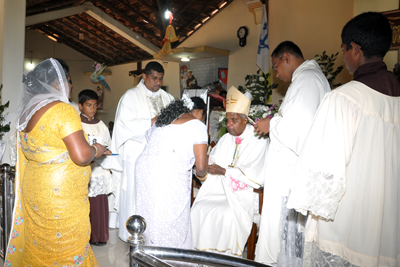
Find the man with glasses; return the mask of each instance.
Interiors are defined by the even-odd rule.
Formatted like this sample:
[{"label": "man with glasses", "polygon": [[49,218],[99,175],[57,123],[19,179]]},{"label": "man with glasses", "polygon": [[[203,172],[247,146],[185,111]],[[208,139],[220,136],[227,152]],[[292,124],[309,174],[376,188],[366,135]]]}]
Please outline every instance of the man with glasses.
[{"label": "man with glasses", "polygon": [[[329,83],[315,60],[304,60],[302,53],[298,46],[289,40],[278,45],[272,53],[272,65],[277,77],[285,82],[291,82],[277,116],[271,119],[267,118],[261,120],[255,124],[255,131],[259,134],[265,134],[269,133],[271,142],[267,158],[266,176],[265,180],[263,208],[260,226],[260,232],[256,252],[256,260],[270,265],[277,264],[279,257],[279,262],[285,266],[285,262],[295,262],[294,266],[302,264],[302,245],[304,241],[303,231],[305,219],[295,211],[286,209],[286,205],[289,193],[290,177],[295,163],[301,150],[313,121],[314,116],[322,99],[327,92],[331,91]],[[295,243],[289,243],[289,239]]]}]

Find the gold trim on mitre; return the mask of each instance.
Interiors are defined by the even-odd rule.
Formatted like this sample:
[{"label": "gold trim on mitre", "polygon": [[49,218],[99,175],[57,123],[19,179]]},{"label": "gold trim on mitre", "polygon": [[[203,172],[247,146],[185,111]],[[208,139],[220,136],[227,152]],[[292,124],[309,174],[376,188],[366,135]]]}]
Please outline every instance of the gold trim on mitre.
[{"label": "gold trim on mitre", "polygon": [[228,91],[227,93],[226,104],[226,112],[236,113],[243,114],[247,116],[248,116],[251,102],[247,97],[236,88],[233,86],[231,86]]}]

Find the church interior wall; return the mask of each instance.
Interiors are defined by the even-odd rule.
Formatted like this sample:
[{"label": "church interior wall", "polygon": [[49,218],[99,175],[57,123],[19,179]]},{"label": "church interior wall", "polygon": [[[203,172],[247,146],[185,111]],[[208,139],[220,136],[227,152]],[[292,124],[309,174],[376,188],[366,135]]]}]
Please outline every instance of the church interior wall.
[{"label": "church interior wall", "polygon": [[[341,49],[341,39],[340,35],[343,27],[353,16],[353,1],[344,0],[330,1],[320,1],[306,0],[302,1],[280,0],[270,0],[270,29],[270,47],[272,50],[281,42],[287,40],[292,41],[298,45],[302,51],[305,59],[313,59],[316,54],[322,54],[324,50],[329,55],[340,52],[334,66],[335,68],[344,64]],[[273,97],[274,102],[286,93],[286,89],[289,83],[285,83],[274,77],[274,82],[279,84]],[[345,83],[353,79],[345,67],[340,74],[335,79],[334,83]]]},{"label": "church interior wall", "polygon": [[[237,87],[244,84],[246,75],[255,73],[258,69],[255,63],[256,61],[260,25],[255,24],[253,14],[249,12],[245,1],[241,0],[235,0],[212,19],[185,40],[179,47],[186,47],[209,46],[230,51],[228,67],[228,82],[227,87],[233,86]],[[243,47],[239,47],[239,40],[237,36],[237,32],[240,26],[246,26],[248,29],[247,44]],[[197,62],[193,61],[191,67]],[[195,70],[193,73],[196,76]]]},{"label": "church interior wall", "polygon": [[[27,65],[31,60],[31,53],[28,51],[32,51],[32,60],[35,65],[45,59],[52,57],[63,59],[69,66],[73,84],[72,101],[78,103],[78,95],[81,90],[87,89],[91,89],[95,90],[100,83],[95,83],[90,80],[90,76],[83,73],[94,72],[94,66],[95,61],[87,57],[63,44],[58,43],[51,40],[45,36],[33,30],[26,31],[25,55],[24,66],[26,71]],[[104,98],[104,110],[97,113],[97,117],[103,120],[107,125],[109,121],[114,121],[116,109],[120,98],[127,90],[133,87],[134,78],[129,75],[129,71],[133,71],[137,69],[137,63],[129,63],[107,68],[113,74],[105,76],[106,81],[110,86],[112,93],[105,89]],[[163,66],[165,70],[165,75],[163,85],[167,86],[169,92],[175,97],[180,97],[179,80],[179,63],[175,62],[169,62],[165,65],[163,61],[159,61]],[[142,64],[143,69],[149,61],[145,60]]]},{"label": "church interior wall", "polygon": [[[281,42],[287,40],[294,41],[301,48],[306,59],[312,59],[318,53],[325,51],[329,54],[340,52],[335,66],[344,65],[342,54],[340,50],[340,36],[341,30],[345,23],[355,15],[368,10],[377,11],[391,10],[398,8],[398,0],[353,0],[320,1],[306,0],[301,1],[285,0],[269,0],[269,35],[270,53]],[[243,85],[245,76],[256,72],[258,68],[255,63],[257,54],[256,55],[261,24],[255,25],[253,14],[248,10],[246,1],[238,0],[233,2],[181,44],[180,47],[210,46],[231,51],[227,61],[229,71],[227,87]],[[30,50],[35,64],[48,57],[58,57],[63,59],[70,65],[74,86],[72,100],[78,103],[78,93],[84,89],[95,89],[98,84],[90,81],[90,77],[82,73],[93,71],[94,61],[85,56],[62,44],[56,43],[35,31],[29,29],[26,33],[25,63],[30,62]],[[107,123],[114,119],[116,108],[119,100],[123,93],[133,86],[133,78],[128,75],[129,71],[136,70],[137,63],[130,63],[108,68],[112,71],[112,76],[105,76],[112,90],[112,94],[105,90],[104,111],[97,116]],[[164,84],[168,87],[168,91],[175,97],[180,97],[180,84],[179,71],[180,63],[160,61],[166,70]],[[215,71],[199,62],[199,70],[196,69],[195,61],[190,61],[188,66],[199,80],[199,85],[207,84],[210,79],[207,75],[217,75]],[[289,85],[272,76],[272,82],[280,84],[271,97],[273,104],[283,97]],[[246,46],[240,48],[236,30],[242,26],[246,26],[249,32]],[[345,83],[353,78],[345,68],[338,76],[335,82]],[[397,62],[397,51],[391,51],[385,59],[389,68]],[[143,69],[147,62],[143,62]],[[206,59],[203,63],[209,63]]]}]

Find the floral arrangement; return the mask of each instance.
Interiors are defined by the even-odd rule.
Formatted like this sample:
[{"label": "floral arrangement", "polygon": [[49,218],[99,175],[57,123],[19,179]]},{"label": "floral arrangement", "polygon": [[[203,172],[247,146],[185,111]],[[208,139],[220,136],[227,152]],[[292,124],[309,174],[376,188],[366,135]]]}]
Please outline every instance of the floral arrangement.
[{"label": "floral arrangement", "polygon": [[[278,112],[281,105],[283,101],[283,99],[276,104],[274,105],[251,105],[250,108],[248,117],[249,119],[249,123],[252,124],[251,120],[255,123],[262,119],[267,117],[271,118]],[[219,129],[216,134],[217,139],[218,139],[224,135],[227,131],[226,126],[226,113],[223,111],[218,111],[219,119]]]},{"label": "floral arrangement", "polygon": [[327,55],[325,50],[322,55],[316,55],[314,59],[315,59],[321,68],[322,71],[326,77],[332,89],[333,89],[343,84],[339,83],[335,84],[333,84],[333,82],[337,75],[342,71],[343,67],[343,65],[337,67],[335,71],[333,67],[334,66],[334,62],[337,58],[339,52],[330,56]]},{"label": "floral arrangement", "polygon": [[245,80],[245,87],[241,86],[242,85],[238,86],[238,90],[243,93],[247,92],[251,93],[252,97],[253,97],[252,102],[253,105],[264,105],[271,101],[272,89],[277,88],[278,84],[270,84],[269,80],[270,80],[271,73],[269,72],[264,74],[260,68],[256,74],[246,75]]},{"label": "floral arrangement", "polygon": [[277,113],[281,104],[283,100],[279,100],[278,104],[272,105],[251,105],[248,117],[256,123],[257,122],[261,119],[264,118],[268,117],[271,118],[273,117],[275,113]]}]

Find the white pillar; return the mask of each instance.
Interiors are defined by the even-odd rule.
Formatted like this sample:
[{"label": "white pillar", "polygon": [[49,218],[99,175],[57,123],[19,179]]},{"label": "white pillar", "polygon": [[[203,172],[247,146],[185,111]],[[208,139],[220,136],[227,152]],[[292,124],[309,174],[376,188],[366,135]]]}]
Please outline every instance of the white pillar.
[{"label": "white pillar", "polygon": [[[2,96],[2,104],[3,104],[10,100],[10,107],[4,112],[9,114],[8,115],[5,120],[11,121],[15,114],[18,102],[20,87],[22,81],[24,57],[25,37],[25,24],[26,0],[0,0],[0,81],[3,85]],[[10,163],[9,144],[2,159],[2,163]],[[3,136],[3,141],[8,141],[9,137],[9,133]]]}]

